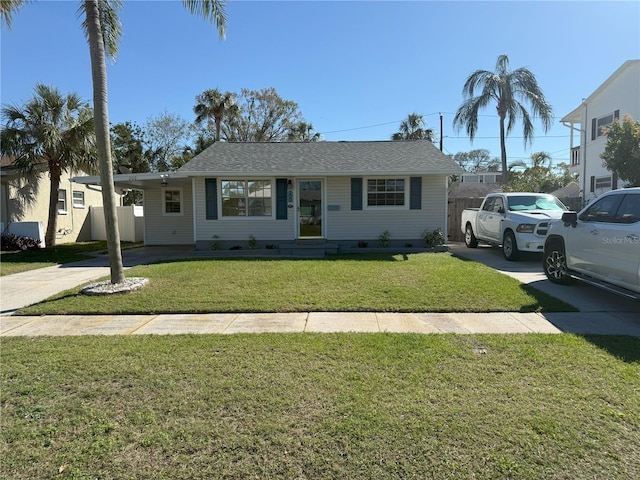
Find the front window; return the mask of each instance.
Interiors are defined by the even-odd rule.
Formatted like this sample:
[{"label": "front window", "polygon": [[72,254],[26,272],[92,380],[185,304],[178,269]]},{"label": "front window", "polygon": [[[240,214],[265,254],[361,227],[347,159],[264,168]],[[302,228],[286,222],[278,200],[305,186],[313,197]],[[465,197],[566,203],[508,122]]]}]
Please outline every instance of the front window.
[{"label": "front window", "polygon": [[222,196],[222,217],[268,217],[272,216],[272,182],[269,180],[222,180],[221,184]]},{"label": "front window", "polygon": [[73,207],[76,208],[83,208],[85,207],[85,203],[84,192],[82,191],[74,191],[72,192],[73,196]]},{"label": "front window", "polygon": [[182,189],[171,189],[167,188],[162,190],[163,200],[163,215],[183,215],[182,206]]},{"label": "front window", "polygon": [[394,178],[392,179],[367,179],[367,205],[371,207],[374,206],[405,206],[405,178]]},{"label": "front window", "polygon": [[65,189],[59,189],[58,192],[58,197],[57,208],[59,213],[66,213],[67,210],[66,191]]}]

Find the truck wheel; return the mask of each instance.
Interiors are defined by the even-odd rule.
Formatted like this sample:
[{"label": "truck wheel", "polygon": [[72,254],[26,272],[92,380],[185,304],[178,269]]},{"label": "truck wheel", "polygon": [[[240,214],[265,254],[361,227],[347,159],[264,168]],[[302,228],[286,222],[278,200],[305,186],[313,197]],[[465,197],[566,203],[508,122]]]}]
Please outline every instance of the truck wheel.
[{"label": "truck wheel", "polygon": [[478,242],[473,232],[473,230],[470,224],[467,224],[465,230],[465,245],[469,248],[475,248],[478,246]]},{"label": "truck wheel", "polygon": [[575,280],[569,274],[567,267],[566,257],[564,245],[559,241],[551,241],[545,247],[543,255],[543,269],[546,276],[552,283],[567,285],[573,283]]},{"label": "truck wheel", "polygon": [[519,252],[514,234],[510,231],[505,232],[502,245],[503,245],[503,254],[505,259],[509,261],[513,261],[517,260],[519,256]]}]

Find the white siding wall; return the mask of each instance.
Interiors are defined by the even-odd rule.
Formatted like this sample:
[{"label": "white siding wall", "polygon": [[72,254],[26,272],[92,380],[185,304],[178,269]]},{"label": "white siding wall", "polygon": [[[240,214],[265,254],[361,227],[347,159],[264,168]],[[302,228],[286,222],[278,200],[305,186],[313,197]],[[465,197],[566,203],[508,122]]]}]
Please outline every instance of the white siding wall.
[{"label": "white siding wall", "polygon": [[422,176],[422,209],[416,210],[404,209],[400,210],[366,209],[355,211],[350,210],[351,200],[351,180],[347,177],[329,178],[325,183],[327,205],[339,205],[340,210],[327,212],[328,216],[326,234],[328,239],[337,241],[342,240],[377,240],[380,234],[386,230],[389,231],[391,240],[410,240],[414,241],[421,238],[425,230],[432,231],[439,228],[446,232],[446,176],[442,175]]},{"label": "white siding wall", "polygon": [[[213,236],[217,234],[219,241],[236,241],[241,242],[248,241],[249,235],[253,235],[259,242],[266,241],[291,241],[295,239],[295,208],[288,208],[287,220],[275,220],[276,201],[275,196],[275,178],[271,179],[273,188],[273,201],[274,216],[267,218],[250,218],[246,219],[236,218],[221,218],[219,215],[217,220],[206,220],[205,183],[205,178],[196,178],[195,183],[196,220],[197,224],[196,240],[210,242]],[[217,179],[217,188],[219,193],[221,179]],[[220,199],[218,194],[218,207],[220,204]]]},{"label": "white siding wall", "polygon": [[182,214],[166,216],[162,214],[163,204],[163,195],[161,186],[144,190],[145,243],[147,245],[194,245],[192,197],[191,182],[182,182],[168,188],[178,187],[182,189]]},{"label": "white siding wall", "polygon": [[[121,241],[130,242],[139,242],[144,240],[144,211],[142,206],[119,206],[117,208],[118,230]],[[106,226],[104,215],[104,207],[90,207],[91,229],[91,240],[107,240]]]},{"label": "white siding wall", "polygon": [[[580,170],[584,191],[588,200],[595,195],[589,193],[591,176],[600,177],[612,175],[602,164],[600,154],[604,152],[606,144],[606,136],[602,135],[591,141],[592,119],[599,118],[612,113],[616,110],[620,110],[620,122],[625,114],[630,114],[636,121],[640,121],[640,65],[636,64],[626,69],[586,105],[582,126],[581,144],[582,148],[581,156],[585,160],[583,164],[584,170]],[[603,192],[595,192],[599,194]]]}]

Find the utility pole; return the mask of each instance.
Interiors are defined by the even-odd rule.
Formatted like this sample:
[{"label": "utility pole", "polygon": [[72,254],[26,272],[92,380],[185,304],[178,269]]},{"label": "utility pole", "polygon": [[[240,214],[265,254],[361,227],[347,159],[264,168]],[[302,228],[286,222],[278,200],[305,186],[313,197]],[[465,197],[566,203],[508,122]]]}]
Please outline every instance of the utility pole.
[{"label": "utility pole", "polygon": [[443,149],[443,117],[441,113],[440,114],[440,150],[442,153]]}]

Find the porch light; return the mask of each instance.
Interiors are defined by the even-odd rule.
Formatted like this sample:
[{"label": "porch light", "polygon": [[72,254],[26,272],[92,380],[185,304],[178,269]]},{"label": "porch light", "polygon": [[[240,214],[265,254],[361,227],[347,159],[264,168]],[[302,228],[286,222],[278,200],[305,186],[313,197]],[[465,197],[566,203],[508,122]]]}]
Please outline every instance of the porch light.
[{"label": "porch light", "polygon": [[161,185],[162,187],[166,187],[168,184],[167,180],[168,176],[169,175],[161,174]]}]

